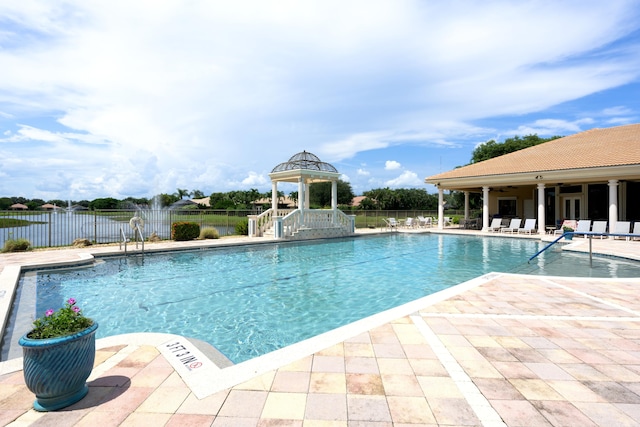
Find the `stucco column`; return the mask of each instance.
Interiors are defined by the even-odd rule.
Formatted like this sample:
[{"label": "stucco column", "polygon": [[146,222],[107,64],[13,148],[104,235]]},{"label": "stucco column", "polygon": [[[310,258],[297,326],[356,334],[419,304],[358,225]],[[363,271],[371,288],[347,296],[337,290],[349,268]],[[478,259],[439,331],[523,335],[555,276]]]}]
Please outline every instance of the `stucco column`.
[{"label": "stucco column", "polygon": [[335,225],[337,222],[337,181],[332,181],[332,213],[333,211],[332,216],[333,216],[332,221]]},{"label": "stucco column", "polygon": [[469,192],[465,190],[464,195],[465,199],[464,204],[464,217],[467,221],[469,218]]},{"label": "stucco column", "polygon": [[300,177],[302,178],[298,178],[298,209],[300,209],[300,212],[304,212],[305,203],[304,184],[304,178]]},{"label": "stucco column", "polygon": [[489,223],[489,187],[485,186],[482,187],[483,193],[483,218],[482,231],[488,231]]},{"label": "stucco column", "polygon": [[305,205],[306,209],[309,209],[310,207],[310,184],[305,182],[304,184],[305,190],[304,188],[305,201]]},{"label": "stucco column", "polygon": [[277,213],[278,206],[277,187],[278,189],[277,181],[273,181],[272,184],[272,204],[273,216],[278,216]]},{"label": "stucco column", "polygon": [[616,229],[616,225],[618,220],[618,184],[619,186],[618,180],[613,179],[608,181],[609,189],[609,231],[610,233]]},{"label": "stucco column", "polygon": [[545,206],[545,184],[541,183],[537,184],[538,194],[538,234],[545,234],[546,221],[546,217],[545,215],[546,211]]},{"label": "stucco column", "polygon": [[442,188],[438,188],[438,229],[443,229],[444,227],[444,199],[443,190]]}]

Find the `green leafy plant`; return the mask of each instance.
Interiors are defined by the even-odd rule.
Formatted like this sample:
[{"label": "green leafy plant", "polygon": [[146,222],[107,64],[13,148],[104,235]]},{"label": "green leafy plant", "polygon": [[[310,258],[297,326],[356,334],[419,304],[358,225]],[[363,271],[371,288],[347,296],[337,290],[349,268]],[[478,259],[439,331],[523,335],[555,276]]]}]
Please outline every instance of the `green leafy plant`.
[{"label": "green leafy plant", "polygon": [[43,317],[36,319],[33,323],[34,329],[26,335],[28,338],[37,339],[55,338],[75,334],[89,327],[93,324],[93,320],[83,315],[81,309],[77,306],[75,298],[71,298],[66,301],[65,306],[56,311],[48,308]]},{"label": "green leafy plant", "polygon": [[242,219],[235,224],[235,234],[240,235],[248,235],[248,219]]},{"label": "green leafy plant", "polygon": [[563,226],[562,228],[564,232],[572,232],[575,230],[571,227],[567,226]]},{"label": "green leafy plant", "polygon": [[200,227],[197,223],[189,222],[174,222],[172,225],[172,239],[178,241],[186,241],[195,239],[199,236],[200,232]]},{"label": "green leafy plant", "polygon": [[20,239],[9,239],[5,241],[5,244],[1,252],[5,253],[10,252],[15,252],[26,251],[30,249],[31,245],[30,241],[26,239],[18,238]]},{"label": "green leafy plant", "polygon": [[217,229],[213,227],[203,227],[200,231],[199,239],[217,239],[220,237]]}]

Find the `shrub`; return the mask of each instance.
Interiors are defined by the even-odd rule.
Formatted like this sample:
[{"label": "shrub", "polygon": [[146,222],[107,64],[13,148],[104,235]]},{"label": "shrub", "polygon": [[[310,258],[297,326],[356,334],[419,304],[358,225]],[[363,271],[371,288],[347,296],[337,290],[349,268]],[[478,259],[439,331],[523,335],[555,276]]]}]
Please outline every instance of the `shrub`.
[{"label": "shrub", "polygon": [[15,252],[26,251],[30,250],[31,244],[29,240],[20,238],[18,239],[9,239],[5,241],[5,245],[1,252],[5,253],[10,252]]},{"label": "shrub", "polygon": [[200,230],[199,240],[200,239],[217,239],[220,237],[217,229],[213,227],[205,227]]},{"label": "shrub", "polygon": [[184,241],[196,239],[200,233],[200,227],[198,224],[191,222],[174,222],[172,225],[172,239],[178,241]]},{"label": "shrub", "polygon": [[235,226],[235,234],[240,235],[248,235],[248,219],[245,218],[237,222]]}]

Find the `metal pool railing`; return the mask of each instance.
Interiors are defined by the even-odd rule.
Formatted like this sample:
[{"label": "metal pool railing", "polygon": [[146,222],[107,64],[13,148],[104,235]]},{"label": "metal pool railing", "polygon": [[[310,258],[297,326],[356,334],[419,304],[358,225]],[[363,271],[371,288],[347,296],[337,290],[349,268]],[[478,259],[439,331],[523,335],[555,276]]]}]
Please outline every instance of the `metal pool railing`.
[{"label": "metal pool railing", "polygon": [[[80,211],[68,211],[61,209],[54,211],[0,211],[0,248],[4,246],[6,239],[25,239],[30,241],[32,247],[46,247],[69,246],[77,239],[87,239],[94,243],[117,243],[121,241],[121,226],[129,239],[136,238],[128,222],[135,216],[140,216],[144,222],[143,232],[145,239],[154,233],[161,239],[171,239],[171,223],[179,221],[197,222],[201,227],[215,227],[221,236],[235,234],[235,226],[241,221],[247,221],[249,215],[256,215],[257,211],[247,210],[212,210],[208,209],[196,210],[141,209]],[[384,228],[384,219],[390,217],[399,219],[436,216],[437,212],[433,210],[344,210],[348,215],[355,215],[355,228]],[[460,217],[464,215],[463,211],[446,210],[446,215],[452,217]],[[478,215],[475,210],[471,215]]]},{"label": "metal pool railing", "polygon": [[529,262],[545,251],[550,248],[566,236],[583,235],[588,238],[589,242],[589,249],[590,267],[594,266],[593,265],[592,237],[595,236],[601,237],[602,236],[610,237],[608,236],[617,237],[636,238],[640,237],[640,235],[636,234],[628,233],[611,233],[589,232],[577,232],[564,232],[562,235],[551,242],[546,246],[535,254],[529,258],[528,263]]},{"label": "metal pool railing", "polygon": [[251,211],[232,211],[210,210],[179,211],[164,209],[161,210],[112,210],[90,211],[27,211],[23,212],[9,211],[0,211],[0,249],[8,239],[25,239],[30,241],[32,247],[46,247],[69,246],[77,239],[87,239],[94,243],[117,243],[122,240],[121,227],[127,238],[136,239],[135,230],[130,227],[129,222],[134,215],[143,218],[142,233],[146,239],[154,232],[160,239],[171,239],[171,224],[180,221],[196,222],[202,227],[215,227],[221,236],[234,234],[236,224],[240,221],[245,220]]}]

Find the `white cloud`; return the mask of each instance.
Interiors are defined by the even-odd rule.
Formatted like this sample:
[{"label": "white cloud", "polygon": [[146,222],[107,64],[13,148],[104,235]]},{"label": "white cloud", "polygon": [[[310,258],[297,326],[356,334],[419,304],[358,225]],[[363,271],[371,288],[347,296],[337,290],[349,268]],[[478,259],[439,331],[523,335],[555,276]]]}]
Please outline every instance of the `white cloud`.
[{"label": "white cloud", "polygon": [[606,116],[616,116],[633,114],[633,111],[627,107],[623,106],[614,106],[616,107],[607,108],[603,110],[602,109],[602,114]]},{"label": "white cloud", "polygon": [[242,185],[245,186],[259,186],[257,187],[263,186],[270,181],[265,178],[264,176],[252,171],[250,171],[247,177],[243,180],[242,181]]},{"label": "white cloud", "polygon": [[394,179],[386,181],[386,186],[393,188],[412,187],[420,186],[424,186],[424,181],[418,177],[417,173],[410,171],[404,171],[401,175]]},{"label": "white cloud", "polygon": [[370,172],[364,169],[360,168],[357,170],[357,174],[361,176],[369,176],[370,174]]},{"label": "white cloud", "polygon": [[[334,1],[272,2],[244,0],[235,3],[195,1],[185,7],[178,1],[149,2],[116,0],[106,4],[76,0],[53,4],[27,0],[0,3],[0,15],[5,17],[0,38],[0,128],[9,157],[43,165],[48,157],[53,162],[39,171],[7,173],[12,182],[2,184],[33,198],[37,184],[56,172],[54,162],[66,163],[64,174],[55,178],[86,197],[127,196],[129,191],[168,192],[197,186],[206,192],[232,190],[234,185],[269,187],[268,179],[258,171],[267,170],[306,148],[328,163],[370,154],[371,165],[391,156],[384,151],[403,145],[456,150],[468,143],[505,130],[483,128],[472,124],[488,117],[527,114],[637,80],[640,73],[637,45],[620,44],[617,40],[637,30],[639,10],[635,1],[537,2],[469,1],[462,9],[457,3],[405,2]],[[594,124],[563,117],[555,122],[541,120],[516,129],[516,133],[567,134]],[[632,116],[620,106],[602,113],[614,124]],[[371,179],[356,166],[342,171],[365,186]]]},{"label": "white cloud", "polygon": [[401,168],[401,164],[399,162],[391,160],[387,160],[385,163],[385,170],[396,170]]},{"label": "white cloud", "polygon": [[582,131],[584,126],[593,124],[594,120],[590,118],[585,118],[572,121],[553,119],[540,119],[529,125],[523,125],[514,130],[506,131],[506,135],[522,135],[537,134],[540,136],[556,136],[554,135],[564,136]]}]

